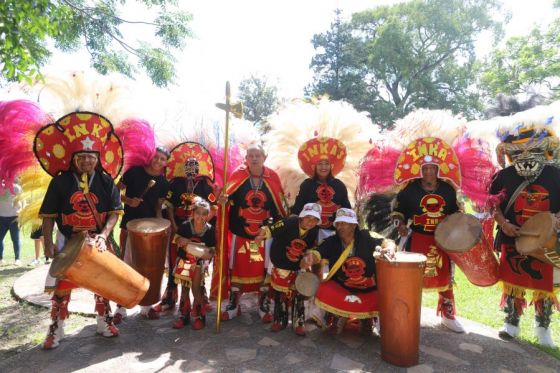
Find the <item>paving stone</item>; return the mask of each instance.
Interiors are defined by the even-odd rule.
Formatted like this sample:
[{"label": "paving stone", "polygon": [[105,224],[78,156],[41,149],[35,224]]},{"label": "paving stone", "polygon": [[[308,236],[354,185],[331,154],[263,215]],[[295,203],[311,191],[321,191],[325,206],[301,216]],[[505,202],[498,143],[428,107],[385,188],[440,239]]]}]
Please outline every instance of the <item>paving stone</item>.
[{"label": "paving stone", "polygon": [[306,347],[317,348],[317,346],[315,342],[313,342],[313,340],[309,338],[305,337],[302,341],[299,342],[299,344]]},{"label": "paving stone", "polygon": [[424,364],[419,365],[408,368],[407,369],[407,373],[431,373],[434,371],[432,367],[428,365]]},{"label": "paving stone", "polygon": [[524,349],[517,344],[517,342],[508,342],[500,341],[500,348],[504,348],[517,353],[519,354],[526,355],[527,353]]},{"label": "paving stone", "polygon": [[424,345],[420,345],[420,351],[421,351],[427,354],[453,362],[458,364],[469,365],[471,364],[467,361],[463,360],[452,354],[448,352],[442,350],[438,348],[426,346]]},{"label": "paving stone", "polygon": [[81,347],[77,350],[77,352],[85,354],[90,354],[88,353],[94,352],[97,347],[97,345],[95,344],[88,344]]},{"label": "paving stone", "polygon": [[206,373],[216,372],[217,370],[208,365],[207,365],[200,361],[196,360],[190,360],[187,365],[183,367],[181,371],[192,372],[197,371],[195,372]]},{"label": "paving stone", "polygon": [[299,353],[290,353],[285,357],[284,361],[289,365],[299,363],[305,360],[305,356],[303,354]]},{"label": "paving stone", "polygon": [[344,333],[342,334],[337,336],[337,340],[341,341],[343,343],[347,346],[353,349],[354,349],[358,348],[364,344],[365,340],[365,338],[355,333]]},{"label": "paving stone", "polygon": [[460,349],[465,351],[469,351],[480,354],[484,351],[483,347],[479,345],[468,343],[460,343],[459,346]]},{"label": "paving stone", "polygon": [[228,337],[237,338],[237,339],[242,338],[249,338],[250,336],[250,332],[246,330],[242,329],[233,329],[228,333]]},{"label": "paving stone", "polygon": [[145,359],[143,358],[139,359],[137,356],[136,361],[132,363],[126,368],[132,371],[149,371],[153,372],[162,370],[169,363],[170,359],[170,352],[160,353],[157,357]]},{"label": "paving stone", "polygon": [[238,349],[226,349],[226,356],[229,361],[233,363],[240,363],[255,359],[257,354],[257,349],[236,348]]},{"label": "paving stone", "polygon": [[267,337],[263,337],[258,343],[259,345],[268,347],[277,346],[281,344],[273,339]]},{"label": "paving stone", "polygon": [[[554,373],[559,371],[548,367],[544,366],[535,364],[526,365],[528,366],[526,367],[531,371],[535,372],[536,373]],[[560,362],[558,366],[560,367]]]},{"label": "paving stone", "polygon": [[500,368],[498,371],[498,373],[514,373],[513,371],[506,369]]},{"label": "paving stone", "polygon": [[346,371],[355,370],[362,370],[364,364],[355,361],[345,357],[339,354],[335,353],[332,359],[330,366],[331,369]]}]

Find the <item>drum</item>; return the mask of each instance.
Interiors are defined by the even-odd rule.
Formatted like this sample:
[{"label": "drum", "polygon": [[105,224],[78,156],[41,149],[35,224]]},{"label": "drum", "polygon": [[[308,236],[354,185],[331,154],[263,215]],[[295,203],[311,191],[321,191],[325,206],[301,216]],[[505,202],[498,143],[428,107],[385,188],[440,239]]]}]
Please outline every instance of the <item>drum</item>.
[{"label": "drum", "polygon": [[187,253],[197,258],[202,258],[200,259],[208,260],[212,259],[214,252],[213,248],[209,248],[203,243],[189,242],[187,245],[186,249]]},{"label": "drum", "polygon": [[108,250],[100,252],[97,248],[92,245],[93,241],[88,236],[87,232],[80,232],[70,239],[59,254],[54,258],[49,271],[51,276],[61,279],[67,279],[78,285],[128,308],[132,308],[137,305],[147,292],[150,284],[149,280],[137,272]]},{"label": "drum", "polygon": [[419,348],[420,324],[423,278],[427,257],[422,254],[407,252],[397,252],[394,261],[383,257],[376,258],[376,264],[379,307],[381,330],[381,355],[382,359],[396,366],[408,367],[417,365],[419,361]]},{"label": "drum", "polygon": [[493,224],[493,218],[485,219],[482,224],[475,216],[468,214],[458,212],[448,216],[441,222],[437,226],[435,232],[435,240],[438,246],[444,250],[463,272],[469,281],[477,286],[485,287],[494,285],[498,280],[498,272],[499,262],[493,250],[493,240],[492,236]]},{"label": "drum", "polygon": [[320,284],[320,281],[317,275],[311,272],[300,272],[297,276],[295,282],[295,287],[298,292],[303,296],[310,297],[315,295]]},{"label": "drum", "polygon": [[520,230],[520,237],[516,237],[515,245],[518,252],[523,255],[529,255],[554,266],[560,269],[560,249],[556,249],[557,237],[555,227],[555,217],[550,212],[541,212],[528,219],[522,226]]},{"label": "drum", "polygon": [[149,306],[156,303],[160,300],[161,284],[164,270],[170,223],[168,220],[159,218],[143,218],[129,221],[126,226],[131,249],[132,265],[135,269],[150,280],[150,287],[144,298],[140,301],[140,305],[145,306]]}]

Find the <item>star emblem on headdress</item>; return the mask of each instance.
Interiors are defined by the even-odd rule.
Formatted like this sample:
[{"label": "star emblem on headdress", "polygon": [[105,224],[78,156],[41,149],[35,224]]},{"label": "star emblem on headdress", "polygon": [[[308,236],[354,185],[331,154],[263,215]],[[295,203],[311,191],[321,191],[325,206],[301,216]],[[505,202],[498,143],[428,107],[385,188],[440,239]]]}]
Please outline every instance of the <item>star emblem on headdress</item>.
[{"label": "star emblem on headdress", "polygon": [[83,146],[83,150],[93,150],[93,147],[94,141],[93,141],[88,137],[85,138],[85,139],[81,141],[81,142]]}]

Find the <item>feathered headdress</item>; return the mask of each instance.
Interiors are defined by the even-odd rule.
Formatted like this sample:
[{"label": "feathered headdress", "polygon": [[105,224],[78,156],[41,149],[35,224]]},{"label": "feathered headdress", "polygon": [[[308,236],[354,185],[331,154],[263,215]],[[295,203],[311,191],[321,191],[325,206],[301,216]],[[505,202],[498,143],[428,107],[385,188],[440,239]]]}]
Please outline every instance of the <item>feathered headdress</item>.
[{"label": "feathered headdress", "polygon": [[[127,133],[133,128],[142,133],[145,141],[136,143],[124,157],[130,156],[133,161],[127,164],[145,162],[146,157],[141,155],[153,151],[153,129],[145,122],[128,118],[136,118],[131,112],[135,106],[130,104],[130,92],[122,77],[104,77],[96,73],[73,72],[64,74],[45,74],[44,81],[36,84],[33,88],[38,94],[39,104],[23,100],[4,102],[0,105],[0,141],[3,151],[0,155],[0,178],[11,180],[20,175],[22,191],[21,198],[27,203],[19,217],[20,225],[38,226],[38,209],[46,192],[50,178],[39,166],[53,175],[69,166],[69,153],[80,151],[94,151],[103,153],[100,160],[102,165],[111,176],[117,177],[122,167],[123,149],[112,124],[118,129],[120,124],[124,124]],[[139,122],[143,126],[135,126]]]},{"label": "feathered headdress", "polygon": [[371,147],[371,142],[378,139],[379,135],[378,131],[366,114],[357,112],[350,104],[340,101],[329,101],[326,97],[309,102],[297,101],[287,105],[269,119],[271,129],[269,133],[264,136],[264,147],[268,154],[266,164],[278,173],[282,182],[289,204],[293,204],[301,183],[307,177],[312,175],[310,164],[324,157],[329,158],[333,167],[333,173],[340,170],[337,176],[347,187],[350,201],[354,201],[354,194],[357,184],[356,170],[360,160]]},{"label": "feathered headdress", "polygon": [[384,140],[375,144],[361,162],[359,172],[360,180],[359,193],[360,199],[367,200],[371,194],[396,192],[411,180],[422,177],[421,168],[422,164],[436,164],[439,168],[439,176],[449,181],[476,205],[480,207],[484,206],[487,198],[487,188],[496,169],[491,160],[491,151],[485,140],[467,135],[465,131],[465,122],[461,117],[457,117],[446,111],[420,109],[397,121],[394,130],[386,134]]}]

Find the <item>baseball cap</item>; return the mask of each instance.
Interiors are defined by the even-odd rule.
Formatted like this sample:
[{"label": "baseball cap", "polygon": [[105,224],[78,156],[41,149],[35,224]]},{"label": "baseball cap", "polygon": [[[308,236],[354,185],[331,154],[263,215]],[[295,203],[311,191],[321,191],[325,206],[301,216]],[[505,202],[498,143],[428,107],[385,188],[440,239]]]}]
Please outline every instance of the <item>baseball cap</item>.
[{"label": "baseball cap", "polygon": [[321,220],[321,213],[322,209],[320,204],[316,203],[309,203],[305,204],[299,215],[300,219],[306,216],[312,216],[320,220]]},{"label": "baseball cap", "polygon": [[347,208],[341,208],[337,210],[334,224],[335,226],[337,222],[344,222],[352,224],[358,224],[357,216],[355,212],[351,209]]}]

